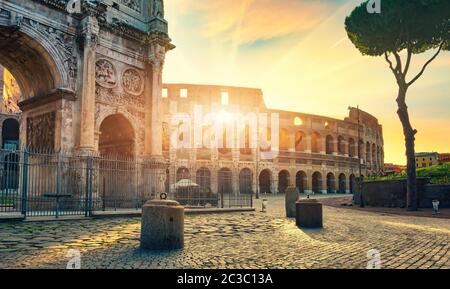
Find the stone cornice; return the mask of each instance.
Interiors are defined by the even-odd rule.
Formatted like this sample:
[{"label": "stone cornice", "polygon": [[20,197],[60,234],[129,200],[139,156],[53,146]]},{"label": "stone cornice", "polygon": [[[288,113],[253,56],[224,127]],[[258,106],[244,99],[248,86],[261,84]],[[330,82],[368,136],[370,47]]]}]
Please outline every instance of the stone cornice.
[{"label": "stone cornice", "polygon": [[76,95],[73,91],[65,89],[56,89],[49,94],[47,95],[43,95],[30,98],[22,101],[18,103],[19,106],[22,111],[34,108],[34,107],[49,103],[55,101],[63,99],[74,101],[76,100]]}]

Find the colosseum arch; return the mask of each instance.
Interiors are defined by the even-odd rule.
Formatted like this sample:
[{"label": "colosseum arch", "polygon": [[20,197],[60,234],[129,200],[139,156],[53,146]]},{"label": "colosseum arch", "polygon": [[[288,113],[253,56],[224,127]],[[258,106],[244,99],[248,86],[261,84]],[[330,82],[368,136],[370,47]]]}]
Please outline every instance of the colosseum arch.
[{"label": "colosseum arch", "polygon": [[289,133],[287,129],[281,128],[279,134],[279,147],[280,151],[287,151],[289,148]]},{"label": "colosseum arch", "polygon": [[252,194],[253,190],[252,188],[253,186],[253,175],[252,171],[249,168],[245,168],[241,170],[239,174],[239,193],[242,194]]},{"label": "colosseum arch", "polygon": [[338,192],[341,194],[345,194],[347,191],[347,186],[346,175],[343,173],[342,172],[339,176],[339,181]]},{"label": "colosseum arch", "polygon": [[331,194],[336,192],[336,179],[333,173],[332,174],[331,172],[327,174],[327,193]]},{"label": "colosseum arch", "polygon": [[278,175],[278,193],[284,194],[285,193],[288,186],[289,186],[290,180],[290,176],[289,171],[285,170],[281,170]]},{"label": "colosseum arch", "polygon": [[322,174],[319,172],[314,172],[312,176],[312,190],[314,194],[321,194],[322,192]]},{"label": "colosseum arch", "polygon": [[231,169],[227,168],[221,168],[218,172],[217,176],[218,180],[217,179],[218,187],[218,193],[223,195],[224,194],[232,194],[233,192],[232,176],[232,172]]},{"label": "colosseum arch", "polygon": [[338,154],[341,155],[345,155],[346,153],[345,142],[345,138],[343,136],[339,135],[337,141]]},{"label": "colosseum arch", "polygon": [[302,152],[306,150],[305,135],[306,134],[302,131],[297,131],[295,137],[295,148],[296,152]]},{"label": "colosseum arch", "polygon": [[364,152],[365,154],[364,146],[364,142],[361,138],[358,143],[358,157],[362,159],[366,159],[363,157],[365,156]]},{"label": "colosseum arch", "polygon": [[350,193],[353,194],[356,192],[357,188],[356,186],[357,186],[356,178],[354,174],[351,174],[349,178],[349,183]]},{"label": "colosseum arch", "polygon": [[260,193],[272,193],[272,172],[268,169],[264,169],[264,170],[260,172],[259,179],[259,189]]},{"label": "colosseum arch", "polygon": [[313,132],[311,136],[311,149],[312,153],[320,153],[321,151],[321,135],[317,132]]},{"label": "colosseum arch", "polygon": [[181,167],[177,169],[176,176],[176,182],[178,182],[182,180],[189,180],[191,179],[191,175],[189,169],[185,167]]},{"label": "colosseum arch", "polygon": [[296,186],[301,194],[305,193],[305,192],[307,189],[307,176],[305,172],[303,171],[298,171],[296,175]]},{"label": "colosseum arch", "polygon": [[371,163],[371,146],[369,142],[366,142],[366,162],[369,167],[370,167]]},{"label": "colosseum arch", "polygon": [[326,145],[326,154],[330,155],[334,153],[334,140],[333,136],[329,135],[327,135],[326,138],[325,147]]},{"label": "colosseum arch", "polygon": [[348,153],[349,157],[355,157],[356,155],[356,151],[355,140],[353,138],[349,138],[348,143]]},{"label": "colosseum arch", "polygon": [[376,150],[376,146],[373,142],[371,150],[371,152],[372,168],[375,172],[378,168],[377,158],[376,154],[377,154]]},{"label": "colosseum arch", "polygon": [[196,171],[196,183],[202,188],[208,191],[211,191],[211,172],[208,168],[202,167]]}]

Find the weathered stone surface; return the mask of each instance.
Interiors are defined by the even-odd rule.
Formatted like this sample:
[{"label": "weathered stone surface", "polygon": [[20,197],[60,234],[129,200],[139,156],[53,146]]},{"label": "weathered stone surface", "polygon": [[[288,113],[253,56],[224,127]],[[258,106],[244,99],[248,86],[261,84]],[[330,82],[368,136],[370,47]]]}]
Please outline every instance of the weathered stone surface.
[{"label": "weathered stone surface", "polygon": [[306,200],[301,200],[296,203],[296,222],[297,226],[304,228],[323,228],[323,211],[321,203],[314,199],[308,199]]},{"label": "weathered stone surface", "polygon": [[285,193],[285,198],[286,216],[289,218],[295,218],[296,214],[296,202],[298,201],[299,197],[299,192],[297,188],[295,187],[288,187]]},{"label": "weathered stone surface", "polygon": [[[257,213],[186,216],[185,249],[174,252],[139,250],[140,219],[104,219],[47,223],[0,223],[0,254],[1,259],[0,268],[65,268],[69,260],[66,249],[48,247],[61,245],[80,250],[82,268],[177,268],[181,269],[192,268],[356,268],[367,268],[367,252],[374,249],[381,253],[381,268],[443,268],[450,269],[449,241],[450,227],[448,220],[444,219],[385,215],[324,206],[324,230],[299,230],[294,221],[285,217],[284,197],[270,198],[271,205],[266,213]],[[56,240],[43,247],[27,250],[17,246],[1,243],[2,237],[15,235],[32,230],[34,238],[48,238]],[[26,239],[21,245],[32,247],[33,239]],[[260,200],[254,205],[260,207]]]},{"label": "weathered stone surface", "polygon": [[142,209],[141,242],[141,248],[152,250],[170,250],[183,248],[184,244],[184,209],[177,201],[161,200],[153,200],[146,203]]}]

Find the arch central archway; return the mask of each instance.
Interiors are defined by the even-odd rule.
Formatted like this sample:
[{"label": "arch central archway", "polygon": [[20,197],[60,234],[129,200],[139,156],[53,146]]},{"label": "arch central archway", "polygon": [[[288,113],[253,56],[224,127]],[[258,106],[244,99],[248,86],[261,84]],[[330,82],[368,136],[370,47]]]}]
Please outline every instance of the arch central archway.
[{"label": "arch central archway", "polygon": [[135,152],[135,141],[134,132],[133,128],[131,124],[123,115],[119,114],[115,114],[107,117],[103,121],[100,126],[99,150],[100,154],[108,154],[130,156],[134,156]]}]

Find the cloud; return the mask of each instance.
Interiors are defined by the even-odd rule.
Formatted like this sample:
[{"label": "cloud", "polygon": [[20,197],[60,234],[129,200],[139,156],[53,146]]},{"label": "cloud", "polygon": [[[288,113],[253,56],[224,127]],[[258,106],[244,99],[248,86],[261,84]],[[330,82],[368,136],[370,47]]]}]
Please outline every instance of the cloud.
[{"label": "cloud", "polygon": [[214,38],[224,42],[232,41],[241,44],[248,44],[260,40],[268,40],[294,33],[306,31],[318,24],[332,11],[336,4],[333,4],[318,0],[239,0],[217,0],[211,1],[189,0],[185,0],[177,7],[181,13],[191,13],[195,11],[195,17],[199,16],[201,33],[206,37]]}]

